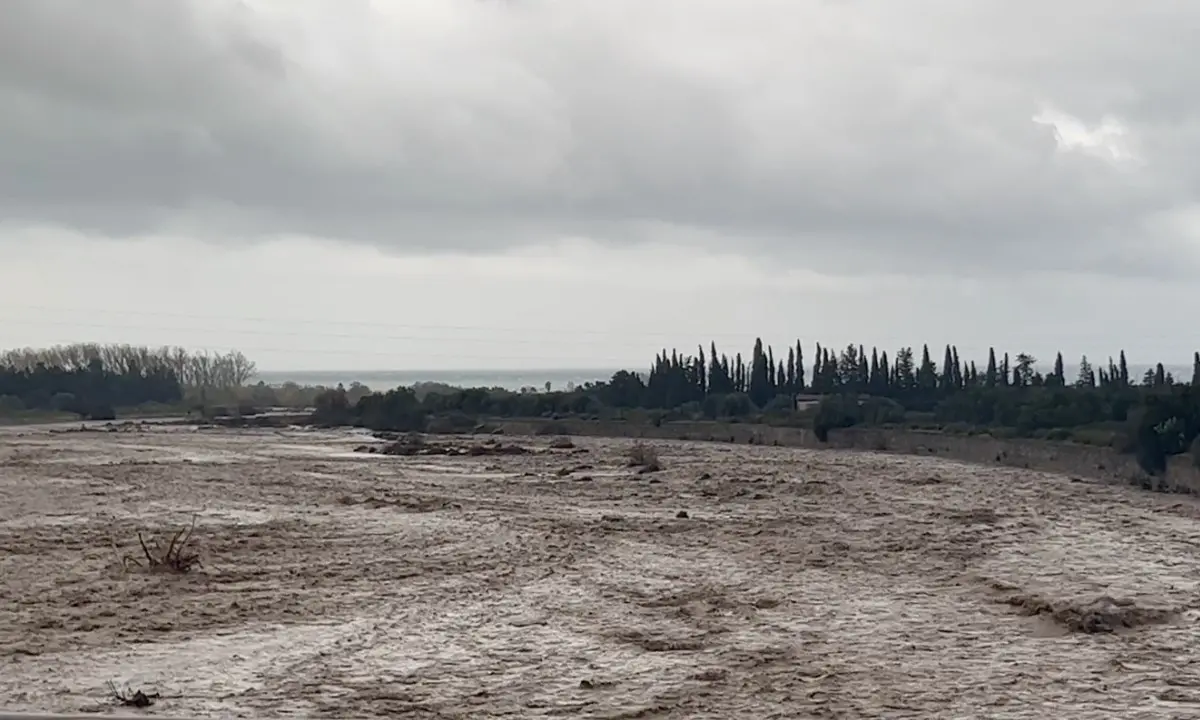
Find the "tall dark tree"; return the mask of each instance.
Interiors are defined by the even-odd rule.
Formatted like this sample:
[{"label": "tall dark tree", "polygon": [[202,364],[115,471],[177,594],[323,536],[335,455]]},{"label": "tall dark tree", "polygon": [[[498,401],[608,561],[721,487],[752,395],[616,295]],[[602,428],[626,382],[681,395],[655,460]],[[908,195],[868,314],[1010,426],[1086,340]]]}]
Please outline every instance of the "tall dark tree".
[{"label": "tall dark tree", "polygon": [[868,386],[870,393],[877,395],[882,394],[886,389],[886,383],[881,376],[881,372],[878,349],[873,346],[871,357],[868,373],[869,373]]},{"label": "tall dark tree", "polygon": [[789,347],[786,363],[786,370],[785,385],[787,393],[793,395],[797,392],[796,373],[796,356],[794,348]]},{"label": "tall dark tree", "polygon": [[858,391],[865,391],[869,388],[870,374],[870,370],[865,351],[864,346],[860,344],[858,348],[858,367],[856,371],[858,387]]},{"label": "tall dark tree", "polygon": [[757,407],[763,407],[773,396],[773,390],[771,386],[771,379],[772,369],[769,363],[761,338],[755,340],[752,356],[748,394]]},{"label": "tall dark tree", "polygon": [[1065,386],[1065,374],[1063,358],[1061,352],[1057,352],[1051,376],[1052,380],[1051,384],[1056,387],[1061,387]]},{"label": "tall dark tree", "polygon": [[941,375],[939,379],[939,385],[945,392],[954,389],[954,370],[953,368],[954,362],[951,348],[948,344],[945,348]]},{"label": "tall dark tree", "polygon": [[797,339],[796,348],[796,392],[804,392],[806,389],[804,358],[803,350],[801,342]]},{"label": "tall dark tree", "polygon": [[985,371],[984,382],[986,388],[995,388],[999,383],[997,362],[994,348],[989,348],[988,364]]},{"label": "tall dark tree", "polygon": [[824,386],[828,388],[827,392],[836,392],[842,390],[845,384],[845,380],[840,371],[837,358],[834,352],[827,348],[823,350],[825,356],[822,362],[823,382]]},{"label": "tall dark tree", "polygon": [[769,394],[768,399],[773,398],[778,391],[778,387],[776,381],[776,365],[773,353],[773,349],[768,345],[766,349],[767,381],[767,385]]},{"label": "tall dark tree", "polygon": [[928,346],[924,344],[922,357],[920,366],[917,371],[917,387],[922,390],[929,391],[934,390],[937,386],[937,369],[931,359]]}]

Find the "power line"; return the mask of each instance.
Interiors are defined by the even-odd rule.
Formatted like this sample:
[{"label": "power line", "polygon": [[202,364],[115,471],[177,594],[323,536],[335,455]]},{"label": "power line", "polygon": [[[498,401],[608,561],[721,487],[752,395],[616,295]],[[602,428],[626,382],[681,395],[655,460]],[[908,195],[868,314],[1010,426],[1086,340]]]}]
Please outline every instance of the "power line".
[{"label": "power line", "polygon": [[[563,328],[528,328],[458,325],[430,325],[352,321],[321,321],[241,316],[224,316],[100,309],[113,315],[205,320],[234,320],[280,324],[325,325],[434,331],[457,330],[509,333],[515,336],[485,338],[460,335],[431,336],[412,334],[387,334],[304,331],[263,330],[193,326],[134,325],[56,320],[39,320],[11,317],[0,318],[3,324],[37,327],[64,327],[132,333],[145,332],[184,332],[259,337],[267,336],[362,341],[388,341],[425,344],[460,343],[489,346],[504,345],[531,345],[544,346],[558,340],[558,348],[595,347],[608,350],[623,349],[647,355],[646,360],[637,364],[649,365],[653,354],[663,349],[682,348],[687,354],[693,343],[682,344],[659,333],[645,333]],[[285,348],[238,345],[243,352],[272,352],[301,354],[388,357],[406,356],[407,352],[320,348]],[[719,340],[718,349],[731,356],[753,344],[758,336],[752,334],[710,333],[694,333],[702,347]],[[421,358],[547,363],[546,354],[535,357],[416,352]],[[556,362],[583,360],[595,367],[626,367],[630,362],[589,355],[585,357],[575,356],[562,357]],[[22,309],[72,313],[93,317],[97,314],[94,308],[74,310],[37,305],[18,305]],[[646,342],[605,340],[606,336],[655,338]],[[165,343],[155,341],[154,345],[170,344],[206,350],[192,341]],[[540,333],[554,339],[521,337]],[[585,339],[565,337],[573,334],[595,337]],[[680,330],[670,334],[676,337],[690,333]],[[787,350],[793,343],[785,343],[775,348]],[[1039,359],[1039,368],[1048,362],[1044,359]],[[14,307],[8,304],[4,311],[11,311]]]},{"label": "power line", "polygon": [[[152,343],[122,342],[122,344],[170,345],[188,348],[192,352],[223,353],[235,349],[252,355],[256,353],[270,353],[348,357],[373,357],[395,359],[416,357],[425,360],[479,361],[482,367],[495,361],[530,363],[530,367],[545,367],[548,355],[512,355],[427,352],[418,348],[405,348],[401,350],[372,350],[355,347],[340,348],[303,346],[297,347],[281,347],[239,343],[234,347],[203,345],[193,342],[156,342]],[[587,362],[590,368],[616,368],[630,365],[628,359],[599,356],[592,353],[555,353],[551,362]],[[76,323],[57,323],[76,327],[109,328],[126,332],[136,330],[156,330],[153,328],[125,328],[94,324]],[[401,340],[421,340],[430,344],[446,343],[455,340],[446,338],[394,337],[384,339]],[[114,344],[104,341],[75,339],[69,344]],[[364,341],[375,339],[370,336],[344,335],[343,338]],[[638,361],[637,366],[650,365],[650,357],[643,361]],[[179,331],[180,328],[158,328],[158,330]],[[505,340],[495,339],[495,344],[506,344]],[[250,335],[261,335],[265,333],[246,332]],[[479,342],[488,343],[486,339],[474,339]],[[303,338],[303,332],[294,334]]]},{"label": "power line", "polygon": [[[632,337],[662,337],[661,333],[651,332],[630,332],[614,330],[581,329],[560,327],[548,328],[483,325],[460,325],[369,322],[353,320],[322,321],[303,318],[215,315],[122,310],[102,307],[70,308],[23,304],[15,305],[7,304],[5,310],[18,309],[96,316],[97,312],[115,315],[220,321],[234,321],[310,325],[329,325],[399,329],[408,330],[450,330],[531,333],[571,334],[607,337],[617,336]],[[680,334],[693,334],[714,340],[727,339],[748,340],[752,343],[756,336],[748,333],[734,333],[688,332],[680,330]]]},{"label": "power line", "polygon": [[[162,332],[179,331],[233,335],[339,339],[360,340],[389,340],[407,342],[456,342],[498,345],[546,345],[547,340],[543,339],[516,337],[500,337],[486,338],[456,335],[452,336],[391,335],[356,333],[336,333],[312,331],[290,331],[223,328],[193,326],[189,327],[152,325],[116,325],[104,323],[52,320],[39,320],[0,318],[0,322],[8,324],[37,327],[63,327],[111,330],[124,332],[131,331]],[[638,349],[643,350],[652,345],[644,342],[617,342],[595,338],[584,341],[571,340],[570,345],[576,347],[583,345]]]},{"label": "power line", "polygon": [[[546,368],[547,356],[475,355],[456,353],[410,353],[379,351],[365,351],[358,349],[339,350],[326,348],[313,348],[299,347],[291,348],[256,346],[240,346],[233,348],[251,355],[255,353],[276,353],[296,355],[317,355],[347,357],[374,357],[395,359],[416,357],[422,360],[433,360],[480,361],[479,369],[486,369],[489,362],[504,361],[544,364],[528,366],[533,370],[556,369],[560,368]],[[555,356],[555,362],[570,362],[587,361],[592,367],[582,369],[617,368],[629,366],[628,360],[605,358],[597,358],[590,356]],[[186,346],[190,352],[201,352],[218,353],[228,352],[231,348],[178,343],[167,343],[172,345]],[[647,358],[645,362],[634,363],[638,367],[651,365],[651,359]],[[391,368],[382,368],[383,371],[391,371]],[[572,368],[561,368],[568,371]]]}]

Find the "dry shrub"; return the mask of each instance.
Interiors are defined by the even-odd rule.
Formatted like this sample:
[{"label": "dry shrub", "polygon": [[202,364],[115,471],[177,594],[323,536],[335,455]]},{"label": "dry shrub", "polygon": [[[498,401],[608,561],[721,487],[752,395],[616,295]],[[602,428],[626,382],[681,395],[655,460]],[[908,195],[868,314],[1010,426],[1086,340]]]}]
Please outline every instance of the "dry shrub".
[{"label": "dry shrub", "polygon": [[662,470],[662,465],[656,449],[652,446],[640,441],[630,447],[627,453],[628,463],[628,467],[639,467],[642,472],[656,472]]},{"label": "dry shrub", "polygon": [[1072,632],[1091,634],[1112,632],[1168,622],[1177,614],[1171,609],[1140,606],[1132,599],[1101,596],[1090,600],[1076,599],[1053,601],[1035,594],[1017,593],[1004,599],[1005,603],[1016,608],[1024,615],[1048,617]]},{"label": "dry shrub", "polygon": [[149,546],[139,531],[138,538],[146,563],[127,555],[122,559],[126,569],[130,564],[156,572],[186,573],[195,567],[201,567],[199,556],[188,547],[195,529],[196,519],[194,515],[191,525],[176,532],[165,548],[157,539]]}]

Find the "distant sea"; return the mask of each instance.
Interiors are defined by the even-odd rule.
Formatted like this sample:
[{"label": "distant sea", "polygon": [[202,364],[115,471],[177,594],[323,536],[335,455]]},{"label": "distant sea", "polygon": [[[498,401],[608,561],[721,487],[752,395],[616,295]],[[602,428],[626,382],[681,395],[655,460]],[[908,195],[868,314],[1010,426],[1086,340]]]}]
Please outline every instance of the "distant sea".
[{"label": "distant sea", "polygon": [[374,390],[385,390],[427,382],[441,383],[461,387],[498,387],[513,390],[529,387],[543,389],[548,381],[553,390],[565,390],[571,384],[578,386],[587,382],[606,381],[615,373],[616,369],[558,369],[482,370],[435,370],[369,371],[259,371],[257,379],[272,385],[293,382],[301,385],[333,387],[340,383],[348,387],[352,382],[358,382]]}]

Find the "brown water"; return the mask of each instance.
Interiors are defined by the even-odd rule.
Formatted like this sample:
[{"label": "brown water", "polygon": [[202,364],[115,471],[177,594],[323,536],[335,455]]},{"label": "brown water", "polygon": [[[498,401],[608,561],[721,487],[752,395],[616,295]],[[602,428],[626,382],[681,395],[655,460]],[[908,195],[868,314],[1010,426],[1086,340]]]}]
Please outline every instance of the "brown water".
[{"label": "brown water", "polygon": [[[549,451],[545,440],[517,440],[540,452],[522,457],[400,458],[348,453],[361,438],[333,432],[207,431],[159,426],[140,433],[12,431],[0,435],[0,708],[19,711],[90,711],[111,708],[105,682],[163,694],[151,712],[174,715],[465,718],[773,718],[834,717],[1145,718],[1200,717],[1200,634],[1195,625],[1200,569],[1200,510],[1193,501],[1021,471],[965,466],[933,459],[687,443],[660,443],[665,472],[638,476],[623,466],[624,441],[579,440],[580,450]],[[139,556],[137,530],[156,536],[188,524],[195,514],[203,567],[183,576],[122,569],[121,556]],[[1138,626],[1111,633],[1086,633],[1072,619],[1105,594]]]}]

